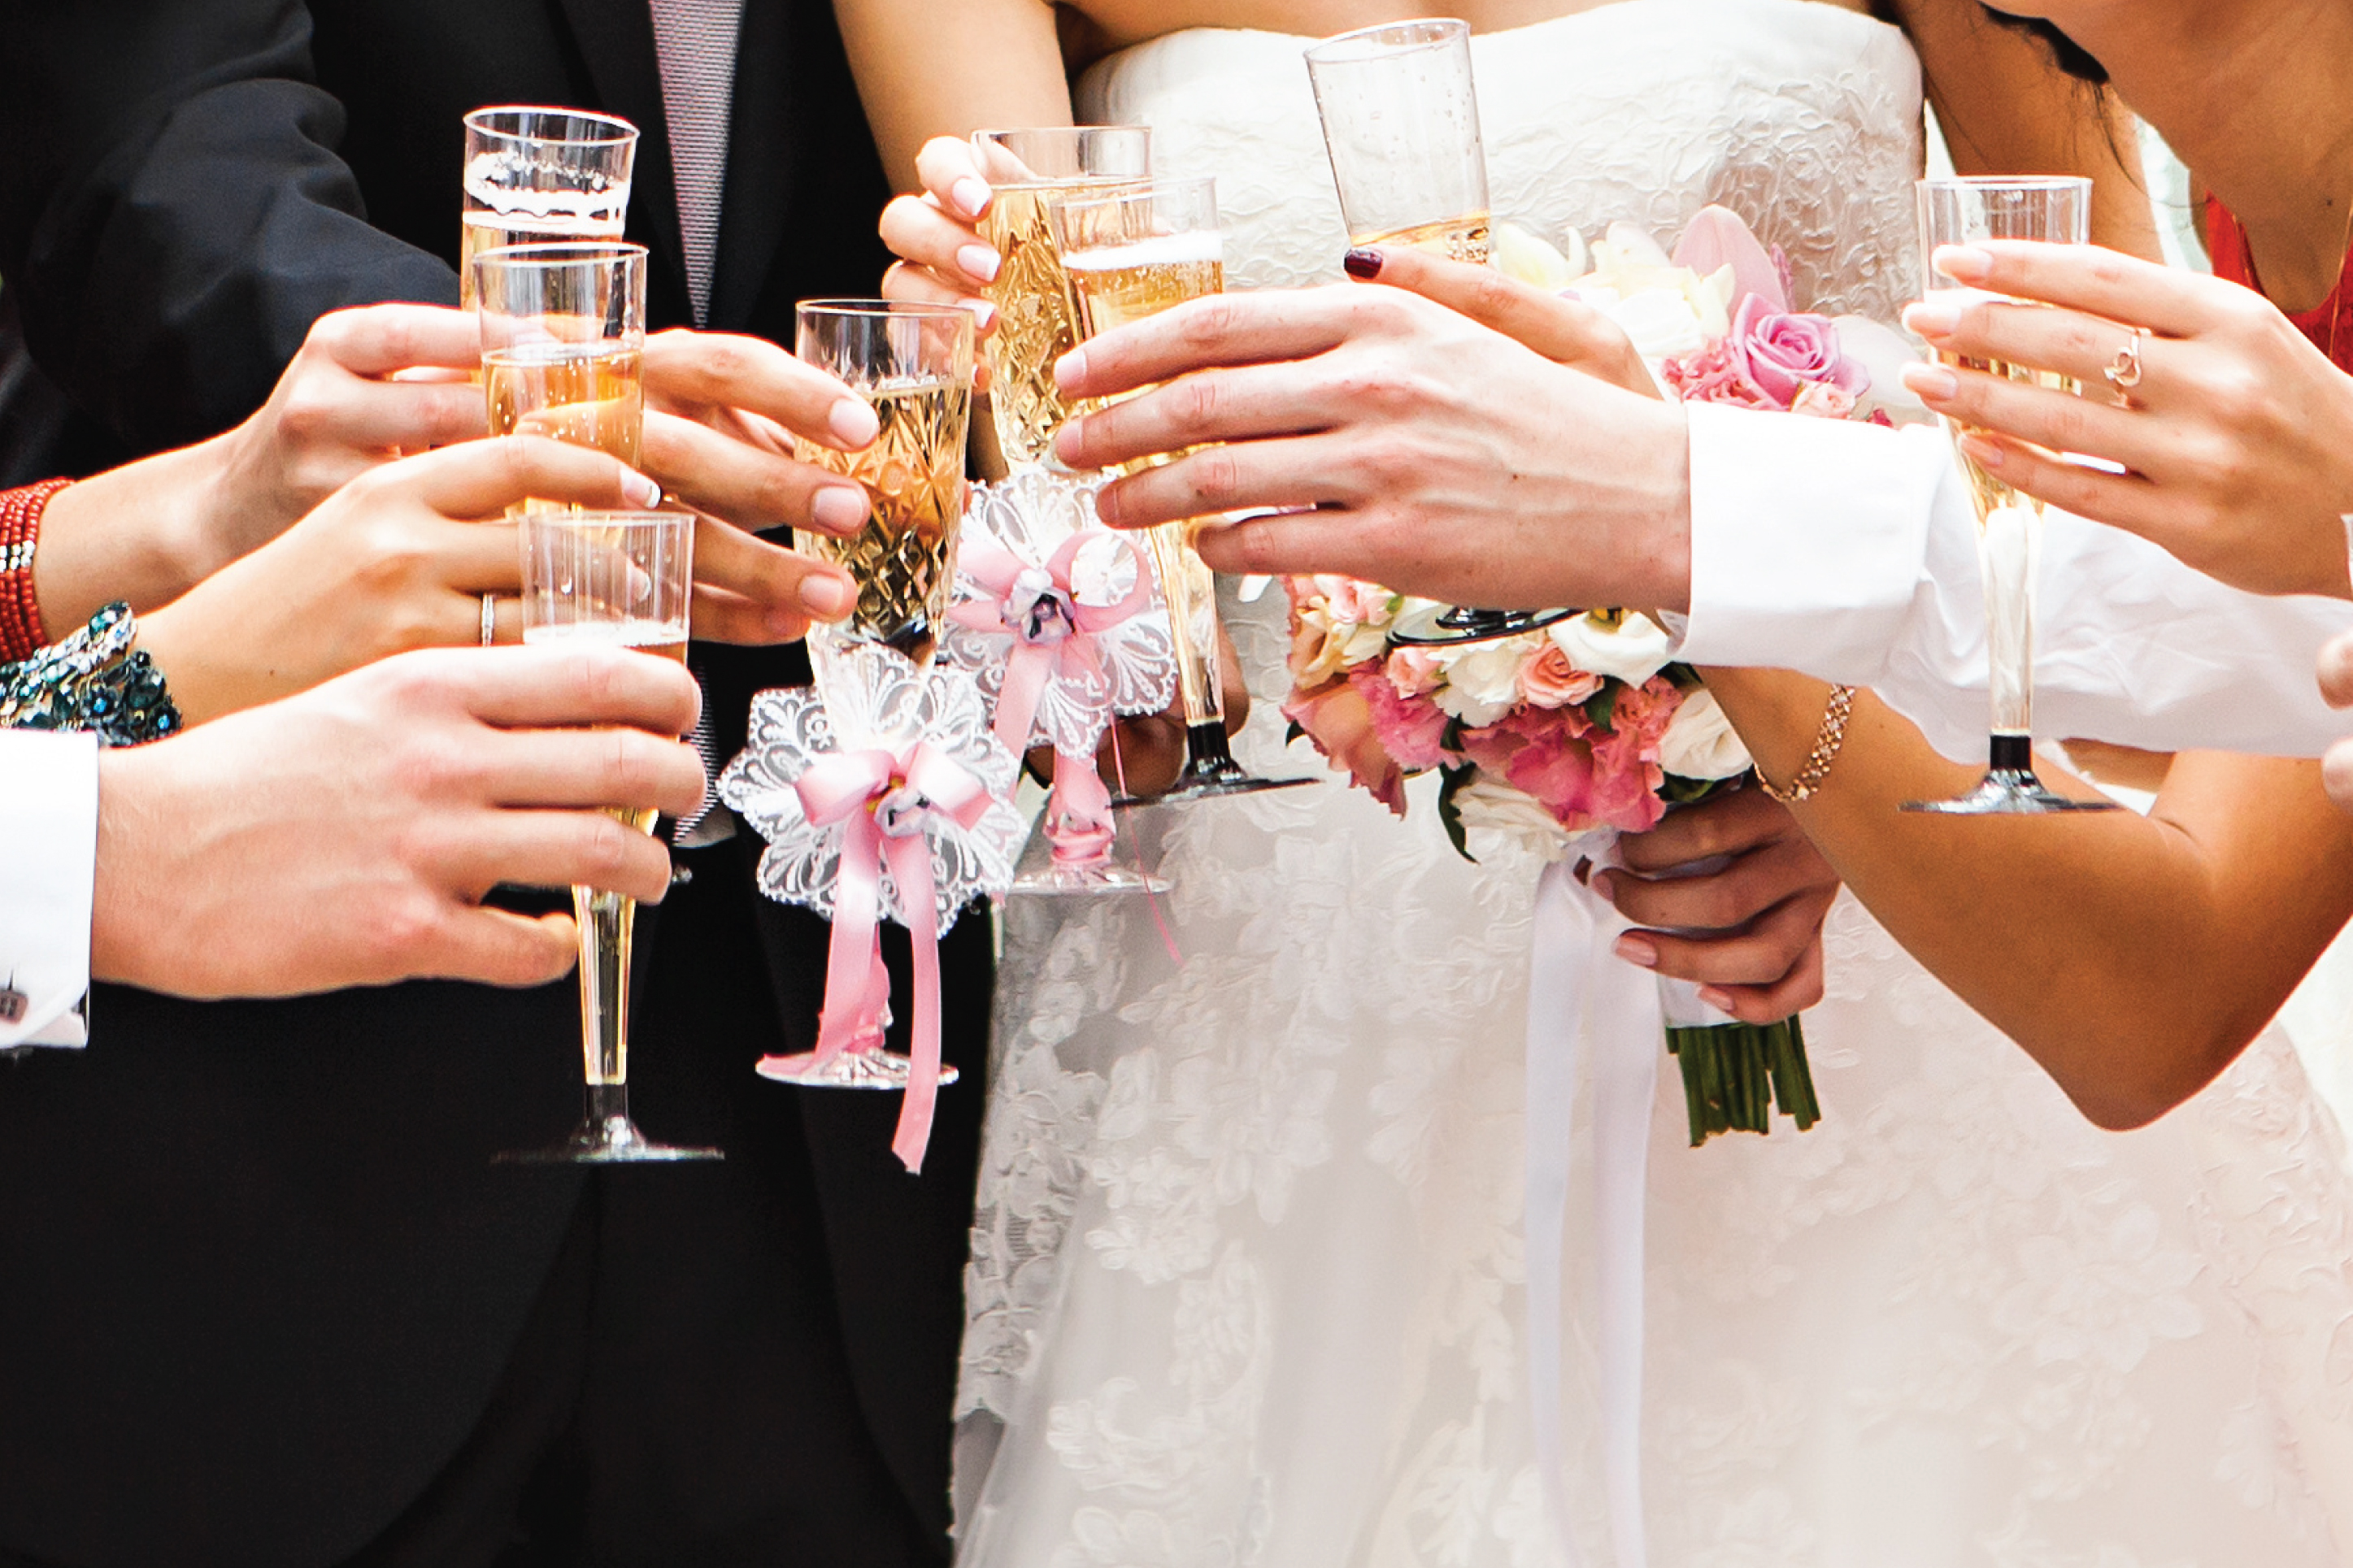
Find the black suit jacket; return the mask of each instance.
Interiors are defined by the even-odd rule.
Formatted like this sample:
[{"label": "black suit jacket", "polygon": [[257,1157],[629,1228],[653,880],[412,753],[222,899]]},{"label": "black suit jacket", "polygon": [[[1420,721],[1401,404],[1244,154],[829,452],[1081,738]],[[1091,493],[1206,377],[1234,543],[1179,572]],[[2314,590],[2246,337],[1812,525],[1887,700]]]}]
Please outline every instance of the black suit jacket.
[{"label": "black suit jacket", "polygon": [[[581,1192],[576,1176],[489,1169],[491,1152],[547,1140],[575,1113],[576,995],[568,983],[524,994],[423,984],[280,1004],[195,1005],[101,988],[88,1056],[41,1055],[0,1078],[0,1550],[83,1565],[332,1562],[380,1531],[449,1457],[478,1418]],[[491,102],[555,103],[618,111],[643,130],[629,226],[650,247],[649,316],[658,328],[689,318],[652,29],[645,0],[0,0],[0,294],[51,389],[19,362],[0,377],[0,426],[85,454],[147,451],[226,428],[258,405],[318,313],[385,298],[455,302],[462,112]],[[656,1135],[750,1141],[729,1179],[793,1164],[788,1202],[814,1206],[820,1242],[798,1267],[828,1279],[857,1423],[889,1468],[913,1520],[944,1548],[947,1428],[979,1112],[989,964],[986,920],[966,920],[948,941],[948,1052],[965,1081],[944,1095],[934,1157],[919,1180],[894,1169],[880,1103],[766,1086],[747,1070],[765,1042],[807,1047],[822,980],[824,928],[748,895],[748,852],[706,853],[700,879],[675,899],[732,899],[730,919],[759,924],[766,975],[710,974],[708,986],[748,984],[761,1014],[639,1055],[640,1086],[691,1052],[711,1052],[702,1083],[642,1088],[642,1114]],[[825,0],[745,0],[710,324],[790,342],[796,298],[871,291],[884,262],[873,229],[886,190]],[[710,648],[704,657],[722,756],[735,749],[752,690],[806,678],[797,655]]]}]

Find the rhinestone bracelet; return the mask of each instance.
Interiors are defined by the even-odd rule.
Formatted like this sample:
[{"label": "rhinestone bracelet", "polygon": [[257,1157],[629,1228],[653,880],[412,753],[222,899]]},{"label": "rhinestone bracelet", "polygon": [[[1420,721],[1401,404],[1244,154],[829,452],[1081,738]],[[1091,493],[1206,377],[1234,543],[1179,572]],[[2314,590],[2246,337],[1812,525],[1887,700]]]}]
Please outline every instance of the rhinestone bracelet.
[{"label": "rhinestone bracelet", "polygon": [[133,648],[138,626],[127,605],[118,602],[100,610],[86,626],[26,659],[0,667],[0,727],[95,731],[106,746],[135,745],[169,736],[183,726],[162,674],[145,650]]},{"label": "rhinestone bracelet", "polygon": [[1822,787],[1841,748],[1852,710],[1856,688],[1841,685],[1833,687],[1812,749],[1802,769],[1786,788],[1777,787],[1765,775],[1761,768],[1757,770],[1757,783],[1770,798],[1788,805],[1808,800]]}]

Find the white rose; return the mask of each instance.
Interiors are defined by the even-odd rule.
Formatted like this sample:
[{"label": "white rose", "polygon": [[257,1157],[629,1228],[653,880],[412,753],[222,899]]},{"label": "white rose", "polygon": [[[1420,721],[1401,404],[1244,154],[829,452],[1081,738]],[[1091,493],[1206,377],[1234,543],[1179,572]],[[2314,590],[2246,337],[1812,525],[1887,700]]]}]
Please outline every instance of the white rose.
[{"label": "white rose", "polygon": [[1525,638],[1512,638],[1496,641],[1456,645],[1436,651],[1443,682],[1432,695],[1439,708],[1472,729],[1492,724],[1507,715],[1519,702],[1519,671],[1530,650]]},{"label": "white rose", "polygon": [[1752,766],[1751,757],[1714,694],[1704,688],[1686,694],[1660,740],[1659,764],[1669,773],[1695,780],[1715,780],[1734,777]]},{"label": "white rose", "polygon": [[1456,792],[1451,800],[1466,832],[1492,832],[1551,863],[1564,858],[1576,839],[1542,804],[1525,792],[1482,773]]},{"label": "white rose", "polygon": [[1856,418],[1867,418],[1875,411],[1883,411],[1897,424],[1922,422],[1931,417],[1925,405],[1901,383],[1902,367],[1921,358],[1914,342],[1902,334],[1868,318],[1853,315],[1834,317],[1841,356],[1862,365],[1871,376],[1871,385],[1857,401]]},{"label": "white rose", "polygon": [[1647,289],[1601,303],[1599,300],[1589,300],[1625,333],[1641,357],[1652,363],[1669,357],[1698,352],[1707,342],[1703,321],[1684,288],[1677,286]]},{"label": "white rose", "polygon": [[1548,634],[1577,668],[1639,687],[1671,661],[1671,641],[1666,632],[1640,613],[1628,612],[1614,628],[1589,615],[1571,617],[1547,627]]},{"label": "white rose", "polygon": [[1572,250],[1566,254],[1532,231],[1508,221],[1497,220],[1491,226],[1492,263],[1509,277],[1532,286],[1556,291],[1587,268],[1588,263],[1581,237],[1572,230],[1567,237]]}]

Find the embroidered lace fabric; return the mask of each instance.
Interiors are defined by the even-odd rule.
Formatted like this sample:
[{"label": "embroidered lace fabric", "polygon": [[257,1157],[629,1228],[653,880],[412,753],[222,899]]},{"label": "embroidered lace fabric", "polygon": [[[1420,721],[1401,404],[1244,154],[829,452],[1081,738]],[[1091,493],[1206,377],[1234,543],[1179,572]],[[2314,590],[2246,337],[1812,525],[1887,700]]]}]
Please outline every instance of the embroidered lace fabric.
[{"label": "embroidered lace fabric", "polygon": [[[959,1409],[957,1497],[962,1568],[1223,1568],[1337,1563],[1387,1568],[1541,1568],[1550,1563],[1522,1369],[1522,1031],[1534,862],[1492,843],[1468,866],[1446,844],[1422,779],[1405,824],[1342,784],[1137,814],[1142,847],[1177,884],[1162,901],[1180,967],[1140,900],[1009,900]],[[2353,1225],[2338,1131],[2275,1030],[2192,1104],[2136,1134],[2097,1132],[2036,1068],[1843,900],[1830,923],[1830,998],[1807,1019],[1826,1121],[1807,1135],[1728,1138],[1689,1151],[1675,1075],[1662,1070],[1651,1160],[1647,1487],[1652,1563],[1680,1568],[2171,1568],[2337,1563],[2353,1533]],[[1669,240],[1703,204],[1723,201],[1788,253],[1801,302],[1889,318],[1913,288],[1912,181],[1921,160],[1918,69],[1899,34],[1852,13],[1795,0],[1630,0],[1474,41],[1496,214],[1547,233],[1628,217]],[[1295,37],[1198,29],[1124,51],[1085,79],[1083,117],[1151,123],[1162,172],[1219,176],[1236,287],[1335,278],[1344,240]],[[1586,1236],[1571,1234],[1567,1420],[1582,1560],[1610,1562],[1599,1506]],[[1225,605],[1258,704],[1237,750],[1259,772],[1321,770],[1310,750],[1282,745],[1282,594]],[[1579,1191],[1589,1190],[1589,1128],[1542,1130],[1572,1140]]]}]

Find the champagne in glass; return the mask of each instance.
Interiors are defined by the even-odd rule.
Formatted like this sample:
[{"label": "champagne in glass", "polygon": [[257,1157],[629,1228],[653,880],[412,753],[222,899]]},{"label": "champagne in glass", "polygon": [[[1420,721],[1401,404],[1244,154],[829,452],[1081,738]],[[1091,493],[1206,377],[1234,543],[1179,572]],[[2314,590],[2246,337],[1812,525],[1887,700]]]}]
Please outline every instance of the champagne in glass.
[{"label": "champagne in glass", "polygon": [[[695,518],[688,513],[550,510],[527,512],[519,522],[525,643],[533,645],[589,643],[629,647],[684,662],[688,639]],[[583,1121],[565,1141],[546,1150],[502,1156],[505,1162],[533,1163],[671,1163],[721,1158],[716,1149],[671,1147],[649,1142],[630,1118],[628,1100],[630,978],[636,900],[614,892],[578,885],[572,889],[578,935],[585,1104]],[[609,813],[638,832],[651,832],[657,814],[651,807],[616,805]]]},{"label": "champagne in glass", "polygon": [[[1113,195],[1060,200],[1050,210],[1078,310],[1082,340],[1223,289],[1223,246],[1211,180],[1157,182]],[[1145,531],[1174,634],[1179,669],[1179,694],[1187,730],[1187,764],[1176,784],[1162,799],[1182,801],[1315,783],[1313,779],[1264,779],[1247,773],[1233,758],[1225,729],[1214,574],[1193,548],[1200,519],[1161,524]],[[1132,466],[1128,471],[1173,460],[1183,454],[1168,454]]]},{"label": "champagne in glass", "polygon": [[1060,127],[976,132],[972,142],[994,195],[980,232],[1001,258],[1000,270],[985,293],[997,310],[997,326],[983,348],[990,372],[989,405],[997,442],[1008,463],[1017,468],[1050,462],[1052,437],[1071,412],[1054,384],[1053,366],[1078,342],[1074,304],[1050,226],[1047,208],[1057,198],[1133,188],[1149,174],[1149,131],[1140,127]]},{"label": "champagne in glass", "polygon": [[557,243],[501,247],[474,259],[487,413],[491,436],[535,434],[604,450],[635,468],[640,459],[643,425],[643,362],[646,250],[629,244]]},{"label": "champagne in glass", "polygon": [[[859,481],[870,499],[867,522],[848,537],[797,529],[796,548],[843,566],[852,577],[857,605],[847,621],[813,627],[807,642],[820,694],[843,677],[843,649],[860,645],[885,645],[920,667],[930,664],[953,593],[956,540],[965,505],[965,461],[974,364],[973,315],[961,307],[907,304],[874,300],[802,300],[797,308],[797,354],[859,391],[875,408],[880,432],[860,452],[847,453],[805,439],[796,443],[799,458]],[[877,1043],[854,1043],[822,1063],[813,1052],[762,1065],[764,1077],[808,1087],[904,1089],[910,1082],[912,1061]],[[940,1082],[954,1082],[955,1068],[942,1067]]]},{"label": "champagne in glass", "polygon": [[[1980,784],[1958,800],[1907,803],[1904,810],[1951,815],[2030,815],[2116,809],[2114,802],[2063,798],[2044,786],[2034,771],[2031,751],[2034,578],[2044,506],[1969,459],[1956,445],[1955,458],[1976,510],[1987,609],[1991,726],[1989,769]],[[2087,240],[2091,186],[2088,178],[2053,177],[1927,178],[1917,186],[1925,267],[1936,247],[1999,238],[2080,245]],[[1944,363],[2070,394],[2078,390],[2072,378],[2028,366],[1947,354]],[[1928,288],[1957,288],[1928,266]],[[1948,432],[1957,438],[1967,428],[1947,419]]]},{"label": "champagne in glass", "polygon": [[[1487,266],[1491,258],[1489,195],[1467,23],[1458,20],[1419,20],[1362,28],[1324,39],[1306,49],[1305,58],[1346,229],[1356,246],[1409,246],[1459,261]],[[1513,612],[1456,607],[1442,612],[1432,630],[1397,640],[1438,645],[1496,638],[1531,630],[1567,617],[1568,610]]]},{"label": "champagne in glass", "polygon": [[619,241],[624,232],[638,132],[628,121],[608,115],[554,108],[502,107],[480,109],[465,116],[464,205],[459,265],[462,309],[475,304],[474,258],[491,248],[564,240]]}]

